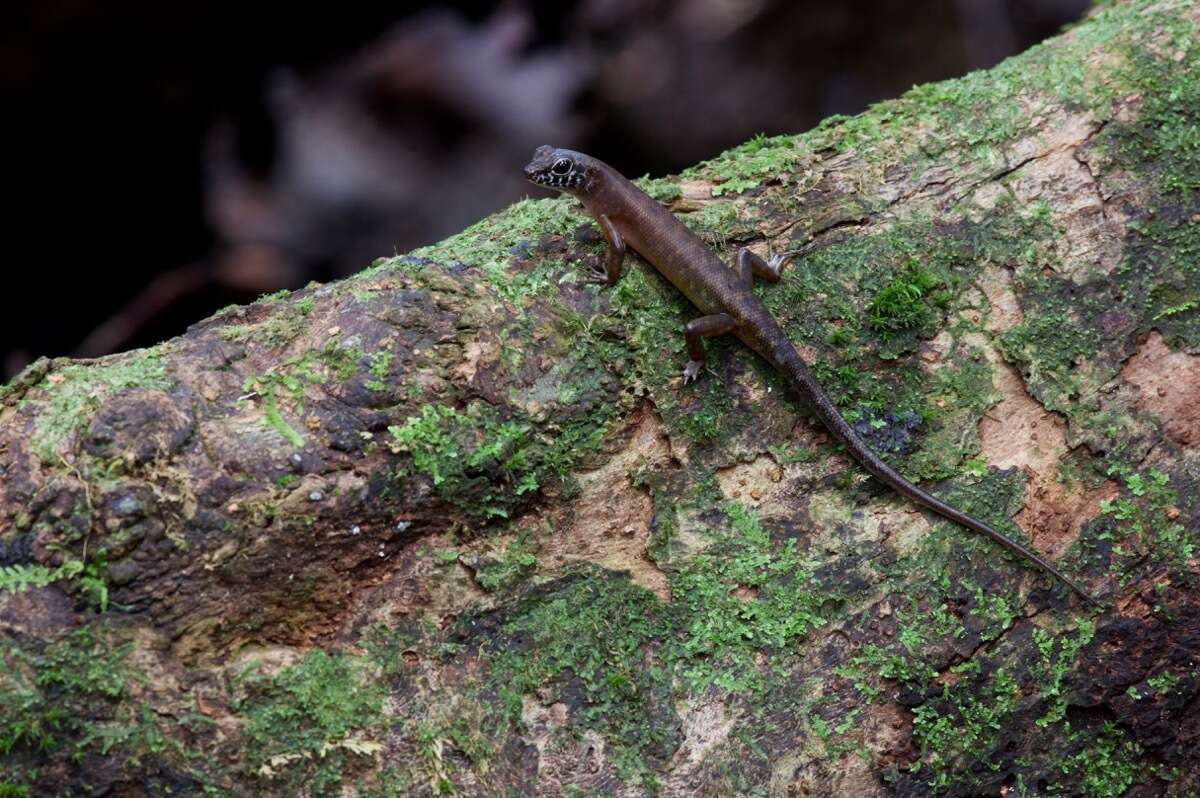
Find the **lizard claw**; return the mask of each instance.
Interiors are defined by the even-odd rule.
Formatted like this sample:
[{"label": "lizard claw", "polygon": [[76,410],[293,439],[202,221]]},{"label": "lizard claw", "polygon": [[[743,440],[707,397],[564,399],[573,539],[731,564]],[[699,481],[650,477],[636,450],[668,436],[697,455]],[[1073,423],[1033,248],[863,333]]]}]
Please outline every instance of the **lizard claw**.
[{"label": "lizard claw", "polygon": [[584,270],[585,277],[582,281],[583,284],[608,285],[608,276],[606,271],[593,265],[587,265]]},{"label": "lizard claw", "polygon": [[704,365],[702,361],[695,360],[691,360],[684,369],[683,376],[683,381],[685,385],[693,381],[697,380],[700,370]]},{"label": "lizard claw", "polygon": [[768,242],[768,251],[767,268],[773,273],[775,280],[779,279],[783,266],[796,252],[773,253],[770,245]]}]

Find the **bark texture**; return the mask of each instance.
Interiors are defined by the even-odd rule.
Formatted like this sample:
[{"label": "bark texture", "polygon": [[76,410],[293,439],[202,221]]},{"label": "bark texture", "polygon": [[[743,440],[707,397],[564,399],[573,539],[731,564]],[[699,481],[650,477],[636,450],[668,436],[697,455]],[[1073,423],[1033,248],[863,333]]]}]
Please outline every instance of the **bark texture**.
[{"label": "bark texture", "polygon": [[781,283],[763,294],[845,413],[900,470],[1049,555],[1109,604],[1096,612],[985,541],[921,512],[863,476],[790,399],[780,379],[734,342],[709,342],[709,368],[697,385],[681,385],[686,302],[641,263],[610,291],[577,283],[585,264],[603,258],[602,237],[571,200],[523,202],[440,244],[378,263],[354,278],[226,310],[156,348],[87,362],[40,360],[0,395],[0,795],[724,796],[1193,795],[1200,791],[1200,498],[1200,6],[1176,0],[1110,4],[1068,33],[990,71],[927,87],[797,136],[758,139],[682,175],[643,183],[724,254],[742,245],[798,250]]}]

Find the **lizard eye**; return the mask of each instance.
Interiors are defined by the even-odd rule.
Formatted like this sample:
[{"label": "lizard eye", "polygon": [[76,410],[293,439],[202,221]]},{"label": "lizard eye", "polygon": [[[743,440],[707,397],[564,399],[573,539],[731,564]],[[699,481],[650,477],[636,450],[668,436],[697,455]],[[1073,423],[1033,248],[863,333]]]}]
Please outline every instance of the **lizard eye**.
[{"label": "lizard eye", "polygon": [[560,158],[551,166],[551,172],[556,175],[566,175],[571,172],[572,164],[568,159]]}]

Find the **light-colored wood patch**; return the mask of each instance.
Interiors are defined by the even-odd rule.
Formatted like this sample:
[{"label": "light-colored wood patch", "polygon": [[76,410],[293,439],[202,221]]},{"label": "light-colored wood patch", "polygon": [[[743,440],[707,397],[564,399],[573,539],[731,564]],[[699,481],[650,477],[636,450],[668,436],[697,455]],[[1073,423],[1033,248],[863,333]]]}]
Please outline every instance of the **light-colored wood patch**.
[{"label": "light-colored wood patch", "polygon": [[675,753],[671,769],[674,775],[679,775],[680,771],[690,770],[705,761],[708,754],[713,748],[725,741],[734,724],[734,719],[721,701],[709,700],[696,704],[682,702],[676,706],[683,732],[683,741]]},{"label": "light-colored wood patch", "polygon": [[763,455],[748,463],[741,463],[717,471],[717,478],[723,495],[741,502],[750,508],[758,508],[762,503],[775,499],[782,488],[783,470],[772,457]]},{"label": "light-colored wood patch", "polygon": [[1019,467],[1032,474],[1052,473],[1066,448],[1067,427],[1062,419],[1046,410],[1025,392],[1023,384],[1015,369],[1002,362],[994,362],[994,383],[1005,398],[980,420],[979,431],[987,461],[999,468]]},{"label": "light-colored wood patch", "polygon": [[1050,208],[1054,228],[1062,233],[1055,246],[1060,262],[1055,268],[1076,280],[1082,280],[1100,274],[1108,274],[1120,263],[1123,252],[1120,234],[1124,229],[1120,221],[1111,217],[1098,189],[1097,183],[1089,168],[1076,158],[1076,150],[1069,147],[1029,162],[1011,177],[1010,185],[1021,206],[1028,207],[1043,201]]},{"label": "light-colored wood patch", "polygon": [[1011,329],[1022,322],[1024,318],[1023,311],[1013,288],[1012,272],[1003,266],[993,263],[986,266],[977,284],[988,300],[987,330],[997,334]]},{"label": "light-colored wood patch", "polygon": [[671,599],[667,576],[647,557],[646,548],[650,534],[654,508],[650,495],[632,484],[630,475],[637,467],[644,465],[656,470],[670,469],[671,452],[657,417],[644,411],[625,447],[598,469],[578,475],[580,493],[568,528],[543,540],[537,556],[540,562],[555,567],[578,561],[587,561],[608,569],[627,571],[634,582],[650,590],[665,601]]},{"label": "light-colored wood patch", "polygon": [[1066,423],[1058,416],[1047,411],[1027,394],[1019,374],[993,352],[994,382],[1005,398],[980,421],[979,431],[984,457],[989,464],[1001,468],[1019,467],[1029,476],[1025,506],[1014,519],[1029,535],[1035,549],[1054,558],[1060,556],[1077,538],[1084,523],[1097,515],[1103,500],[1113,498],[1117,492],[1117,485],[1109,480],[1091,491],[1080,484],[1065,485],[1058,480],[1058,465],[1068,451]]},{"label": "light-colored wood patch", "polygon": [[1139,393],[1138,408],[1156,417],[1165,435],[1183,446],[1200,446],[1200,356],[1171,350],[1158,332],[1154,331],[1127,362],[1121,374],[1121,379],[1135,387]]}]

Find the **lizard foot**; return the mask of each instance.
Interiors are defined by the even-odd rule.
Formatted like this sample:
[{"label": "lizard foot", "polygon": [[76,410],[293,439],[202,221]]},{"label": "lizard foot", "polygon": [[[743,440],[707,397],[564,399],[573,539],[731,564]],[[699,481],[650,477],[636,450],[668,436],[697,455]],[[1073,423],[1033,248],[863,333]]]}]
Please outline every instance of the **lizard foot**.
[{"label": "lizard foot", "polygon": [[697,380],[700,370],[704,365],[703,361],[694,360],[690,360],[683,372],[683,381],[685,385],[693,381]]},{"label": "lizard foot", "polygon": [[767,262],[767,267],[773,274],[775,279],[778,280],[782,271],[783,266],[789,257],[788,253],[772,254]]},{"label": "lizard foot", "polygon": [[584,284],[607,285],[609,282],[607,273],[604,269],[593,264],[585,265],[583,270],[584,278],[581,282]]}]

